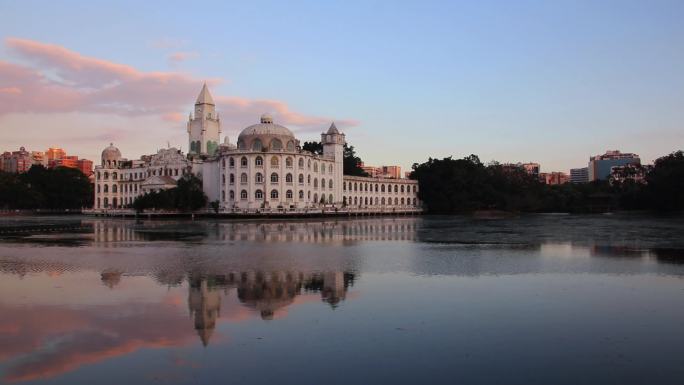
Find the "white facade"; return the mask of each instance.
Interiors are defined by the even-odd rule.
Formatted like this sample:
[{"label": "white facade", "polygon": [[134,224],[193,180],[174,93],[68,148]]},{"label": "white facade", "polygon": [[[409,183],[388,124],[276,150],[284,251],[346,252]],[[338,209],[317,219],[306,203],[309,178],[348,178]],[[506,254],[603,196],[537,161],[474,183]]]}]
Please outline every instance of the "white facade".
[{"label": "white facade", "polygon": [[128,160],[122,157],[120,151],[111,144],[102,153],[101,164],[95,167],[94,175],[95,179],[94,191],[95,195],[94,204],[94,209],[99,210],[124,208],[130,205],[140,195],[153,191],[174,187],[176,183],[183,175],[191,172],[191,162],[176,148],[161,149],[156,154],[142,157],[138,160]]},{"label": "white facade", "polygon": [[342,209],[389,211],[419,209],[417,180],[343,176],[345,135],[338,130],[334,123],[321,135],[322,154],[315,154],[301,149],[300,142],[288,128],[275,123],[270,115],[264,113],[258,123],[244,128],[237,138],[236,145],[231,144],[227,136],[219,146],[220,122],[211,96],[205,84],[196,101],[194,114],[188,123],[188,132],[191,151],[187,157],[174,148],[161,150],[156,154],[132,162],[122,158],[119,150],[111,145],[102,152],[102,165],[95,167],[95,209],[124,208],[132,204],[135,198],[146,192],[172,187],[185,174],[191,173],[200,177],[209,202],[219,202],[219,212],[259,212],[275,210]]}]

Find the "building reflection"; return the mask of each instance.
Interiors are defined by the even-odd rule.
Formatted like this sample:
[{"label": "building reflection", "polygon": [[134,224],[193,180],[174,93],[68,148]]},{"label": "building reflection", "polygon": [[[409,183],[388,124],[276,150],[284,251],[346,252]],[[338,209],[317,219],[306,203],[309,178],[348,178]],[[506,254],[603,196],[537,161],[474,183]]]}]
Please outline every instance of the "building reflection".
[{"label": "building reflection", "polygon": [[216,326],[217,319],[219,319],[223,297],[228,296],[231,292],[235,292],[240,303],[258,314],[264,320],[273,320],[279,311],[284,310],[295,302],[296,298],[304,293],[309,294],[320,293],[321,300],[334,308],[346,299],[349,288],[353,285],[356,273],[339,271],[323,272],[280,271],[271,272],[254,271],[207,275],[192,273],[188,275],[188,304],[190,313],[194,321],[194,327],[204,346],[207,346]]}]

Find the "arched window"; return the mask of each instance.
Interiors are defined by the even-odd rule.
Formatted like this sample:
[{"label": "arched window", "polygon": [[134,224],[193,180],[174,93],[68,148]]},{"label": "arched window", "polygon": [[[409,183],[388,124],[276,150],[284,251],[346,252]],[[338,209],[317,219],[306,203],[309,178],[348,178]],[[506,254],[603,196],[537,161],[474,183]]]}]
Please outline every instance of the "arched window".
[{"label": "arched window", "polygon": [[287,144],[287,151],[290,152],[294,152],[295,150],[295,145],[293,141],[288,141]]},{"label": "arched window", "polygon": [[252,150],[255,151],[262,151],[263,147],[263,145],[260,139],[256,138],[252,143]]},{"label": "arched window", "polygon": [[[415,193],[417,188],[416,189],[416,185],[413,185],[413,190],[412,188],[413,192],[414,193]],[[414,204],[415,206],[415,201]]]},{"label": "arched window", "polygon": [[374,203],[376,205],[378,205],[378,201],[379,201],[377,196],[376,198],[375,196]]},{"label": "arched window", "polygon": [[328,186],[331,190],[333,187],[333,179],[330,179],[328,183],[330,185]]},{"label": "arched window", "polygon": [[384,197],[382,198],[381,199],[381,205],[385,205],[386,202]]},{"label": "arched window", "polygon": [[109,174],[108,172],[104,172],[104,179],[107,180],[109,179]]},{"label": "arched window", "polygon": [[325,180],[323,177],[321,180],[321,188],[324,189],[325,189],[326,185]]},{"label": "arched window", "polygon": [[405,201],[403,197],[401,199],[401,205],[404,205],[405,203]]},{"label": "arched window", "polygon": [[300,169],[304,167],[304,160],[303,158],[299,158],[298,165]]},{"label": "arched window", "polygon": [[307,194],[307,199],[309,199],[310,201],[311,197],[311,191],[308,191]]},{"label": "arched window", "polygon": [[259,189],[255,191],[255,199],[259,200],[263,200],[263,191]]},{"label": "arched window", "polygon": [[286,183],[291,184],[293,181],[293,177],[291,173],[287,173],[286,176]]},{"label": "arched window", "polygon": [[248,198],[248,194],[246,190],[241,190],[240,196],[241,200],[247,200]]},{"label": "arched window", "polygon": [[255,159],[255,166],[258,167],[262,167],[263,165],[263,158],[261,156],[257,156]]},{"label": "arched window", "polygon": [[248,166],[248,162],[247,158],[243,156],[241,159],[241,167],[246,168]]},{"label": "arched window", "polygon": [[293,159],[291,157],[287,157],[286,160],[286,167],[288,168],[292,168],[293,166]]},{"label": "arched window", "polygon": [[286,199],[290,200],[293,199],[293,194],[292,190],[287,190],[286,195]]},{"label": "arched window", "polygon": [[318,193],[314,194],[313,202],[316,203],[318,203],[318,196],[317,194]]},{"label": "arched window", "polygon": [[274,173],[271,174],[270,179],[272,184],[278,183],[279,179],[279,178],[278,174],[274,172]]},{"label": "arched window", "polygon": [[276,138],[272,140],[270,144],[270,149],[273,150],[278,151],[282,150],[282,142],[278,139]]},{"label": "arched window", "polygon": [[273,156],[271,159],[270,164],[271,162],[271,167],[278,167],[279,165],[279,160],[277,156]]},{"label": "arched window", "polygon": [[222,179],[222,184],[225,184],[226,180],[225,178],[225,174],[223,174],[221,175]]},{"label": "arched window", "polygon": [[368,197],[365,197],[364,200],[364,204],[367,205],[368,205]]},{"label": "arched window", "polygon": [[328,203],[333,203],[333,196],[331,193],[328,198]]},{"label": "arched window", "polygon": [[255,178],[255,183],[259,184],[263,183],[263,174],[261,173],[256,173]]},{"label": "arched window", "polygon": [[314,183],[313,181],[314,189],[316,189],[318,188],[318,179],[316,178],[314,178]]},{"label": "arched window", "polygon": [[331,175],[333,172],[333,167],[334,166],[330,165],[328,167],[328,171]]},{"label": "arched window", "polygon": [[[381,186],[381,192],[383,192],[384,194],[385,190],[385,186],[383,183]],[[383,203],[384,205],[384,202]]]},{"label": "arched window", "polygon": [[413,198],[412,201],[413,206],[416,206],[416,198]]},{"label": "arched window", "polygon": [[355,191],[358,191],[358,183],[356,182],[355,181],[354,186],[353,190]]},{"label": "arched window", "polygon": [[378,192],[379,187],[378,184],[375,184],[375,192]]},{"label": "arched window", "polygon": [[311,162],[310,158],[307,162],[307,168],[310,169],[311,169]]},{"label": "arched window", "polygon": [[346,186],[347,186],[346,182],[343,182],[343,191],[346,191]]},{"label": "arched window", "polygon": [[272,189],[274,190],[271,190],[270,196],[272,200],[277,200],[279,195],[277,190],[276,189]]},{"label": "arched window", "polygon": [[98,183],[97,188],[97,193],[100,193],[101,191],[101,187]]},{"label": "arched window", "polygon": [[354,205],[358,205],[358,197],[354,197]]},{"label": "arched window", "polygon": [[398,185],[394,185],[394,193],[398,193]]},{"label": "arched window", "polygon": [[404,193],[405,191],[405,186],[403,185],[401,185],[400,190],[401,193]]},{"label": "arched window", "polygon": [[307,184],[309,184],[310,186],[311,182],[311,175],[307,175]]},{"label": "arched window", "polygon": [[230,157],[229,160],[229,166],[230,168],[234,168],[235,164],[235,161],[233,157]]},{"label": "arched window", "polygon": [[229,176],[229,182],[231,185],[234,184],[235,180],[234,174],[232,172]]},{"label": "arched window", "polygon": [[112,206],[115,208],[117,208],[118,207],[117,202],[117,198],[113,198],[112,202]]},{"label": "arched window", "polygon": [[246,173],[242,173],[241,176],[241,184],[247,184],[248,178],[248,177]]},{"label": "arched window", "polygon": [[112,193],[117,193],[117,185],[115,184],[113,185],[112,186]]},{"label": "arched window", "polygon": [[221,161],[221,164],[222,168],[225,168],[226,166],[225,158],[224,157]]},{"label": "arched window", "polygon": [[229,198],[232,202],[235,198],[235,195],[233,190],[230,190],[229,194]]},{"label": "arched window", "polygon": [[320,202],[321,204],[325,204],[326,202],[325,196],[323,193],[320,198]]},{"label": "arched window", "polygon": [[299,184],[302,185],[304,184],[304,176],[303,174],[299,174],[298,181]]},{"label": "arched window", "polygon": [[118,178],[118,174],[115,172],[112,173],[112,178],[113,180],[117,180]]},{"label": "arched window", "polygon": [[398,205],[398,198],[395,197],[394,200],[394,204],[397,205]]},{"label": "arched window", "polygon": [[304,192],[303,190],[299,190],[299,199],[303,200],[304,198]]},{"label": "arched window", "polygon": [[105,197],[103,201],[104,203],[104,207],[108,207],[109,202],[107,197]]},{"label": "arched window", "polygon": [[316,162],[314,162],[314,172],[318,172],[318,163]]}]

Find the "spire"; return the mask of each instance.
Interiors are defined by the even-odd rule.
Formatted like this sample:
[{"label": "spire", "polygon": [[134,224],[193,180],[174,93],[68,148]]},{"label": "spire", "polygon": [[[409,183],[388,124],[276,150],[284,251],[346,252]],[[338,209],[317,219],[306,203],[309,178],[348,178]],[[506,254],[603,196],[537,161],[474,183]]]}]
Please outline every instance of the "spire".
[{"label": "spire", "polygon": [[214,102],[212,97],[209,91],[206,83],[204,83],[201,91],[199,95],[195,104],[198,105],[203,104],[207,104],[214,105]]},{"label": "spire", "polygon": [[327,132],[327,134],[339,134],[339,132],[334,122],[333,121],[330,127]]}]

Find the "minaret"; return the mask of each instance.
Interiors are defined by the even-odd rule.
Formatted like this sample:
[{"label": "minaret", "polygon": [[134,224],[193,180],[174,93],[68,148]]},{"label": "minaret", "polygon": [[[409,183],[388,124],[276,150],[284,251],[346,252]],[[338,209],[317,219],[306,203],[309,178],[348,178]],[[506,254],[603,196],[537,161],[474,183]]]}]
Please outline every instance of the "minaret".
[{"label": "minaret", "polygon": [[338,205],[341,205],[343,198],[342,186],[343,182],[343,162],[345,139],[345,135],[340,133],[333,122],[326,133],[321,133],[321,142],[323,146],[323,156],[330,159],[334,159],[335,163],[334,169],[333,202]]},{"label": "minaret", "polygon": [[213,155],[218,147],[221,130],[219,117],[215,110],[215,104],[205,82],[195,104],[194,116],[190,115],[187,125],[187,129],[189,136],[189,154]]}]

